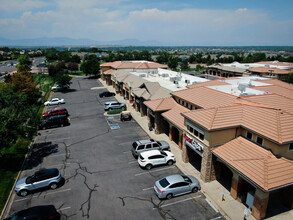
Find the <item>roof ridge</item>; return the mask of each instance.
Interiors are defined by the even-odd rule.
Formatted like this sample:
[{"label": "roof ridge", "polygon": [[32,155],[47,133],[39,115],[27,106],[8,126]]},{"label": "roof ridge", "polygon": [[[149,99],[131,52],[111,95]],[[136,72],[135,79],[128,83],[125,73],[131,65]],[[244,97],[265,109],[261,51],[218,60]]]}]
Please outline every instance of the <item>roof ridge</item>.
[{"label": "roof ridge", "polygon": [[281,125],[280,118],[280,114],[282,114],[282,112],[280,111],[276,111],[276,120],[277,126],[276,124],[277,128],[277,132],[279,144],[280,143],[284,142],[282,140],[282,139],[281,130],[280,132],[281,128],[280,123]]},{"label": "roof ridge", "polygon": [[264,185],[267,189],[268,187],[268,154],[266,155],[264,155],[264,160],[263,158],[264,166],[264,178],[263,176],[264,181]]},{"label": "roof ridge", "polygon": [[210,126],[209,130],[210,129],[211,129],[214,122],[214,120],[218,111],[218,107],[216,108],[215,109],[214,114],[213,114]]}]

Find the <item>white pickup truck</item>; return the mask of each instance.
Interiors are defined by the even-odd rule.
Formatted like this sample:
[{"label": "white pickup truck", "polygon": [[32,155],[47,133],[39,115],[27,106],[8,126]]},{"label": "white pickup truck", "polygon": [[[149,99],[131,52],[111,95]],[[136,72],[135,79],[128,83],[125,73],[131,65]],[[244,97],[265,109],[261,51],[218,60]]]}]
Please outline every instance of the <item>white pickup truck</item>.
[{"label": "white pickup truck", "polygon": [[54,98],[50,100],[45,102],[44,105],[47,106],[54,105],[65,104],[65,103],[64,99]]}]

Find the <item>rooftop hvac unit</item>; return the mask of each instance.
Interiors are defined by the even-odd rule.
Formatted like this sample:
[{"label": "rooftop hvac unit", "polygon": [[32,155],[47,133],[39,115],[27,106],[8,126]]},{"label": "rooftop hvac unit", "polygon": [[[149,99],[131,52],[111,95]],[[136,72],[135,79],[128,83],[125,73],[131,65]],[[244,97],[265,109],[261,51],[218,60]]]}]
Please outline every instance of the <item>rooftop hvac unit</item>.
[{"label": "rooftop hvac unit", "polygon": [[139,77],[146,77],[146,74],[142,73],[144,74],[139,74]]},{"label": "rooftop hvac unit", "polygon": [[176,80],[176,77],[170,77],[170,81],[173,82]]},{"label": "rooftop hvac unit", "polygon": [[190,84],[190,80],[185,80],[186,85],[187,84]]},{"label": "rooftop hvac unit", "polygon": [[164,74],[163,72],[162,77],[169,77],[169,74],[165,73]]}]

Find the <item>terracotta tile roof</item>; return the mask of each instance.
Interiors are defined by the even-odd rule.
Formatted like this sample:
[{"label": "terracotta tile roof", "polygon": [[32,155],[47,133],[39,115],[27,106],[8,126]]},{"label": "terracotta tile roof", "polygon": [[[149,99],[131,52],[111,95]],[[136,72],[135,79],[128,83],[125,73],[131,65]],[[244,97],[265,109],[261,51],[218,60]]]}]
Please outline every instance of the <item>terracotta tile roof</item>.
[{"label": "terracotta tile roof", "polygon": [[275,109],[248,105],[245,103],[241,104],[234,104],[230,106],[212,108],[208,109],[200,109],[191,111],[187,113],[183,113],[183,116],[191,120],[205,128],[210,131],[224,129],[241,126],[246,128],[270,139],[281,144],[289,143],[293,141],[293,115],[284,111]]},{"label": "terracotta tile roof", "polygon": [[261,147],[242,137],[239,137],[213,150],[213,153],[227,163],[232,167],[252,181],[265,191],[273,190],[275,188],[279,187],[283,187],[289,184],[293,184],[293,161],[283,158],[278,158],[271,153],[272,152]]},{"label": "terracotta tile roof", "polygon": [[[212,80],[210,81],[199,83],[193,84],[186,87],[189,88],[194,88],[207,86],[211,86],[224,85],[229,85],[231,84],[222,81],[216,80]],[[231,79],[230,77],[229,79]]]},{"label": "terracotta tile roof", "polygon": [[167,119],[167,120],[171,122],[178,127],[178,128],[183,129],[185,128],[184,121],[184,117],[180,114],[186,112],[187,112],[191,111],[190,110],[178,104],[176,104],[172,109],[168,111],[163,113],[162,116]]},{"label": "terracotta tile roof", "polygon": [[293,90],[283,87],[275,85],[270,85],[272,86],[263,86],[251,87],[251,88],[263,91],[266,91],[270,93],[275,94],[286,97],[286,98],[293,99]]},{"label": "terracotta tile roof", "polygon": [[134,62],[128,61],[130,62],[125,61],[121,62],[122,61],[116,61],[114,62],[104,63],[99,66],[104,67],[111,67],[115,69],[150,69],[165,68],[163,69],[169,68],[167,67],[169,66],[158,63],[152,62]]},{"label": "terracotta tile roof", "polygon": [[255,80],[257,81],[266,83],[275,85],[285,88],[292,90],[293,90],[293,84],[291,84],[284,82],[280,80],[274,79],[267,79],[265,80]]},{"label": "terracotta tile roof", "polygon": [[271,65],[286,66],[292,66],[293,68],[293,63],[283,62],[275,62],[265,61],[261,61],[263,62],[258,62],[256,63],[263,64]]},{"label": "terracotta tile roof", "polygon": [[243,97],[239,97],[238,101],[239,100],[244,100],[250,102],[259,104],[272,107],[274,108],[283,110],[293,114],[293,99],[286,98],[286,97],[275,94],[267,94],[265,95],[260,95]]},{"label": "terracotta tile roof", "polygon": [[254,67],[256,68],[251,68],[247,70],[251,72],[263,73],[267,73],[282,74],[290,74],[288,73],[293,72],[291,71],[277,68],[273,68],[259,67]]},{"label": "terracotta tile roof", "polygon": [[173,98],[169,97],[167,98],[165,98],[157,99],[149,101],[145,101],[144,104],[150,108],[151,110],[156,111],[166,111],[171,109],[178,104],[176,102]]},{"label": "terracotta tile roof", "polygon": [[108,70],[103,72],[104,75],[110,75],[116,71],[118,70],[110,69]]},{"label": "terracotta tile roof", "polygon": [[178,91],[171,93],[173,95],[185,100],[198,106],[202,108],[208,108],[229,105],[238,97],[206,87],[196,87],[198,88],[187,89]]}]

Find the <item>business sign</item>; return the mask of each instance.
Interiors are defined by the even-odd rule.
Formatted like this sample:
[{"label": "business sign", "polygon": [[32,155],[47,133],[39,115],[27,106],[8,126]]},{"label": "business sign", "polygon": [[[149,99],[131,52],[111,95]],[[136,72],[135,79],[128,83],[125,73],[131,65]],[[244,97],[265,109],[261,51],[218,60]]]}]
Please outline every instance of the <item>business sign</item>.
[{"label": "business sign", "polygon": [[186,145],[188,146],[198,153],[202,156],[202,152],[204,147],[198,142],[196,141],[188,135],[186,134],[183,135],[183,136],[186,141]]}]

